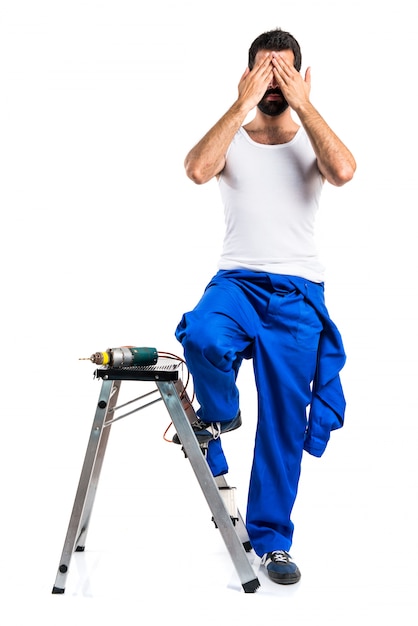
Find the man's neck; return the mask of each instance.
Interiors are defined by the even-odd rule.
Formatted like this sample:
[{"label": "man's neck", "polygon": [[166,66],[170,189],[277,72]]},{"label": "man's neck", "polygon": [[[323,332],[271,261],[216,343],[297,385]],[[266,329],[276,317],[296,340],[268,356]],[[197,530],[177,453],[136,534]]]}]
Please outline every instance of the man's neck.
[{"label": "man's neck", "polygon": [[293,139],[300,126],[292,118],[290,109],[286,109],[281,115],[273,117],[266,115],[257,108],[255,118],[243,127],[253,140],[258,143],[272,145],[287,143]]}]

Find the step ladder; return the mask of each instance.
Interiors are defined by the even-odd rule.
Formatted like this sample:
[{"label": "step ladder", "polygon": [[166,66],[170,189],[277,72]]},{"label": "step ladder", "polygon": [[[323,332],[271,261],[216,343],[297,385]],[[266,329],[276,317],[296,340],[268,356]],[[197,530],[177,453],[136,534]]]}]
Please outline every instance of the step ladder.
[{"label": "step ladder", "polygon": [[[222,492],[230,488],[224,475],[214,478],[206,460],[204,445],[199,444],[190,424],[197,418],[180,375],[182,361],[160,356],[155,365],[127,367],[101,367],[96,370],[95,377],[102,380],[102,384],[66,536],[52,593],[63,594],[73,553],[85,551],[86,538],[111,427],[118,420],[162,400],[166,406],[172,422],[181,442],[184,453],[191,465],[212,513],[214,523],[219,530],[231,557],[243,589],[247,593],[254,593],[260,585],[247,556],[251,546],[243,519],[238,509],[232,516]],[[153,390],[118,407],[117,402],[122,382],[127,381],[154,381],[157,387]],[[140,406],[121,415],[115,412],[135,402],[141,402]],[[154,394],[158,395],[156,399],[148,399]]]}]

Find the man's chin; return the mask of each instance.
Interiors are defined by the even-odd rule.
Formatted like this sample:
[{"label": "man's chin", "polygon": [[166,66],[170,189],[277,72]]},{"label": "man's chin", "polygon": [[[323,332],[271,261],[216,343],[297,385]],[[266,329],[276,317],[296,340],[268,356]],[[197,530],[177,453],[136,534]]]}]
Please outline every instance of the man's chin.
[{"label": "man's chin", "polygon": [[289,106],[287,102],[285,101],[280,102],[276,101],[272,101],[266,102],[261,101],[257,106],[260,111],[264,114],[270,117],[276,117],[282,114]]}]

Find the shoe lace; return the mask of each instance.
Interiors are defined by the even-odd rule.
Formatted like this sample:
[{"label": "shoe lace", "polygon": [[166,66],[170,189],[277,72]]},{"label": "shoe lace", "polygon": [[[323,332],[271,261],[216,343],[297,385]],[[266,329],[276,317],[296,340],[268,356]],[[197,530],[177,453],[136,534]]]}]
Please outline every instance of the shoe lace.
[{"label": "shoe lace", "polygon": [[276,550],[278,551],[273,551],[265,554],[262,560],[262,563],[266,563],[267,561],[271,561],[275,563],[289,563],[291,559],[290,555],[285,551],[283,550]]},{"label": "shoe lace", "polygon": [[221,426],[220,422],[215,422],[217,423],[211,423],[208,429],[212,434],[215,440],[219,438],[221,433]]},{"label": "shoe lace", "polygon": [[287,552],[283,551],[273,551],[271,554],[271,560],[277,563],[280,562],[288,563],[290,559],[290,555]]},{"label": "shoe lace", "polygon": [[209,431],[212,435],[214,439],[219,439],[221,432],[221,426],[220,422],[212,423],[208,424],[199,419],[191,424],[192,428],[197,431],[201,430],[205,430]]}]

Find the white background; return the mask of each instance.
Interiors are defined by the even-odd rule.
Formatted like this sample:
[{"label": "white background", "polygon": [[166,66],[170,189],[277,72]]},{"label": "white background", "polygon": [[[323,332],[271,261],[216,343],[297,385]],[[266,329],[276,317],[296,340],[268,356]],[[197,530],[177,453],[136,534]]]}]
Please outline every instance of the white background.
[{"label": "white background", "polygon": [[[8,0],[0,2],[1,379],[2,383],[0,614],[2,623],[20,626],[34,618],[45,624],[88,624],[109,618],[128,625],[148,619],[181,620],[182,624],[275,621],[293,624],[351,624],[355,619],[377,624],[383,617],[411,626],[417,619],[416,409],[417,365],[416,255],[417,135],[415,104],[416,36],[411,2],[304,0],[293,2],[212,0],[208,3],[163,0],[147,4],[132,0]],[[260,570],[261,589],[255,595],[243,594],[231,562],[186,459],[161,437],[170,420],[161,403],[113,426],[85,552],[74,556],[64,596],[51,594],[100,386],[93,378],[94,365],[77,359],[112,346],[131,344],[182,354],[173,332],[183,312],[193,307],[215,270],[223,235],[223,217],[216,182],[196,187],[184,175],[183,160],[188,150],[234,101],[250,43],[259,33],[279,26],[295,35],[302,47],[303,67],[312,66],[312,102],[353,152],[359,165],[354,181],[340,190],[326,186],[318,226],[318,245],[327,269],[326,295],[329,311],[343,333],[348,359],[342,376],[347,398],[346,426],[335,434],[322,460],[306,456],[294,518],[296,528],[292,553],[302,571],[302,583],[289,589],[272,584]],[[229,483],[237,487],[240,510],[244,511],[251,458],[256,404],[250,364],[244,364],[240,377],[244,426],[223,442],[230,466]]]}]

